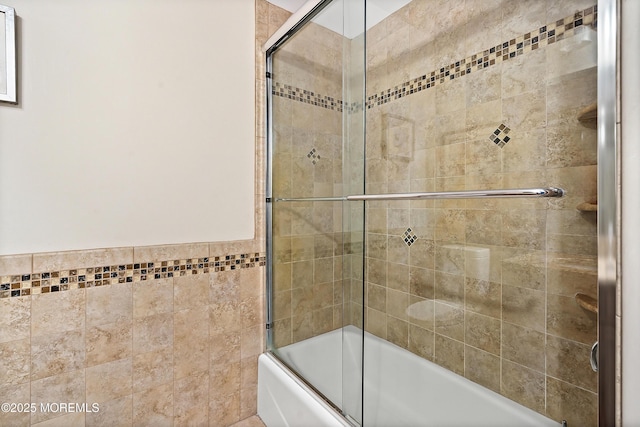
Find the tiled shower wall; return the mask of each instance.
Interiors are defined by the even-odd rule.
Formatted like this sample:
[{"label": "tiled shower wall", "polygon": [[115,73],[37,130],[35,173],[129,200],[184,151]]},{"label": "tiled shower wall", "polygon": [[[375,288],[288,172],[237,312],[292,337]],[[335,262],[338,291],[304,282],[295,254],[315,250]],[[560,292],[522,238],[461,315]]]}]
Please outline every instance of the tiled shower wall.
[{"label": "tiled shower wall", "polygon": [[[288,18],[289,13],[260,0],[256,0],[256,160],[256,236],[255,240],[147,247],[100,249],[86,251],[0,256],[0,394],[3,402],[38,405],[35,412],[0,412],[0,425],[14,426],[155,425],[230,425],[256,413],[257,357],[264,349],[263,289],[264,255],[263,201],[264,197],[264,77],[262,43]],[[40,403],[69,403],[98,403],[99,412],[41,412]]]},{"label": "tiled shower wall", "polygon": [[442,191],[560,186],[568,193],[563,199],[459,200],[367,203],[366,228],[366,326],[367,330],[550,417],[574,425],[597,425],[597,376],[589,366],[589,349],[596,339],[596,315],[579,307],[573,298],[577,291],[596,298],[596,213],[577,210],[579,204],[596,201],[596,132],[592,125],[577,121],[580,110],[596,101],[595,33],[593,1],[421,1],[415,0],[367,32],[367,193]]}]

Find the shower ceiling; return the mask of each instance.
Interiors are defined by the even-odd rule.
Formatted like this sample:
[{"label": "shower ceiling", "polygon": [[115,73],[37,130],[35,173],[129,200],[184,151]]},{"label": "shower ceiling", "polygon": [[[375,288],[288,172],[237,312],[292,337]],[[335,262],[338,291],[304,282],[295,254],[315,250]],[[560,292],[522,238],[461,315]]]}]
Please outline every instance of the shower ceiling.
[{"label": "shower ceiling", "polygon": [[[343,1],[334,1],[324,10],[322,14],[314,19],[315,22],[339,34],[343,34],[349,38],[354,38],[360,34],[359,27],[357,23],[344,22],[344,30],[343,27],[343,15],[348,20],[349,13],[343,13],[342,7]],[[396,11],[410,2],[412,0],[367,0],[367,29],[371,28]],[[269,0],[269,2],[293,13],[299,9],[308,0]],[[351,2],[347,2],[347,8],[351,5],[356,8],[356,12],[358,6]],[[359,16],[357,13],[352,16]]]}]

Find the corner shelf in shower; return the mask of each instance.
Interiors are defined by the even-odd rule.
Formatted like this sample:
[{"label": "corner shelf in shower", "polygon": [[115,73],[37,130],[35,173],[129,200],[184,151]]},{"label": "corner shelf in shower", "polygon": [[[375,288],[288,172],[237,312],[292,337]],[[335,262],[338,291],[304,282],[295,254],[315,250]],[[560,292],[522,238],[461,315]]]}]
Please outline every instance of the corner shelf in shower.
[{"label": "corner shelf in shower", "polygon": [[579,204],[576,208],[578,210],[584,212],[597,212],[598,207],[597,202],[598,201],[586,201],[588,202],[583,202]]},{"label": "corner shelf in shower", "polygon": [[582,293],[578,293],[574,296],[576,301],[579,306],[588,311],[593,313],[598,314],[598,305],[596,299],[588,295]]},{"label": "corner shelf in shower", "polygon": [[597,102],[594,102],[581,110],[578,114],[577,120],[587,127],[595,127],[597,123]]},{"label": "corner shelf in shower", "polygon": [[[587,127],[595,129],[597,126],[597,101],[596,101],[582,109],[578,114],[577,118],[580,123]],[[597,205],[597,201],[586,201],[580,204],[575,208],[582,212],[597,212],[598,207]]]}]

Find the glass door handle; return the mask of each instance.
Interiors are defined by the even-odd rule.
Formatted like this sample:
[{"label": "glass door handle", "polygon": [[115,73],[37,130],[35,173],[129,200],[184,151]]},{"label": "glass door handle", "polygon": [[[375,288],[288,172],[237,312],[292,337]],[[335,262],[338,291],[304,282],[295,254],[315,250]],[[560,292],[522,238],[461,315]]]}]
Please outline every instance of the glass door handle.
[{"label": "glass door handle", "polygon": [[596,341],[593,345],[591,349],[590,356],[590,361],[591,367],[594,372],[598,372],[598,341]]}]

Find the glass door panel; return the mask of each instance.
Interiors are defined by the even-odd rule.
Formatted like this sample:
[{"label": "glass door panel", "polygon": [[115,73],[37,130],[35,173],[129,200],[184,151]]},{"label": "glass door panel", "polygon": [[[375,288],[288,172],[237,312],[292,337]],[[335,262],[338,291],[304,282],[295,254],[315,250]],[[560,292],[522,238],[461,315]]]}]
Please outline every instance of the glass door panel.
[{"label": "glass door panel", "polygon": [[[366,151],[365,183],[368,194],[441,191],[487,190],[557,186],[567,191],[560,199],[485,199],[382,201],[365,203],[365,330],[374,335],[556,421],[568,420],[569,425],[595,425],[597,421],[597,375],[589,365],[589,351],[596,340],[597,316],[584,302],[597,298],[596,198],[597,140],[593,111],[597,97],[597,8],[595,0],[540,2],[501,0],[433,1],[413,0],[367,30]],[[379,415],[407,413],[411,397],[385,383],[365,343],[365,425],[386,425]],[[404,388],[429,395],[429,383],[420,383],[418,374]],[[421,407],[430,407],[427,397]]]},{"label": "glass door panel", "polygon": [[364,41],[364,0],[336,0],[321,4],[317,13],[270,54],[270,107],[271,211],[270,238],[272,250],[269,349],[308,383],[353,421],[361,420],[361,403],[362,313],[362,256],[363,210],[361,204],[345,203],[342,198],[346,191],[362,191],[362,170],[364,142]]}]

